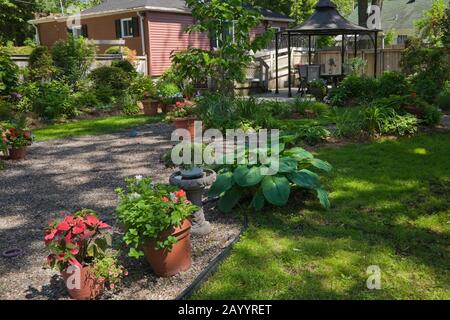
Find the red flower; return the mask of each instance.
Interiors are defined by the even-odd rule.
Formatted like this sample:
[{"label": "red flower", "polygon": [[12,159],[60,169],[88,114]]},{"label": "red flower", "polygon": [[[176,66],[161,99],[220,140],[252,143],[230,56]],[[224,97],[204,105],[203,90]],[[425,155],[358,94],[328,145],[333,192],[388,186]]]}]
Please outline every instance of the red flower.
[{"label": "red flower", "polygon": [[73,234],[80,234],[84,232],[86,228],[86,225],[82,222],[77,222],[76,226],[72,229]]},{"label": "red flower", "polygon": [[186,197],[186,194],[184,190],[179,190],[181,191],[175,192],[176,197],[181,198]]},{"label": "red flower", "polygon": [[110,228],[111,226],[105,223],[101,222],[100,222],[98,226],[100,228],[98,229],[103,229]]},{"label": "red flower", "polygon": [[29,139],[30,138],[30,134],[28,131],[26,133],[25,131],[23,135],[25,139]]},{"label": "red flower", "polygon": [[70,229],[70,225],[65,221],[63,221],[57,226],[57,230],[60,231],[68,231]]},{"label": "red flower", "polygon": [[99,224],[99,222],[100,222],[98,218],[94,216],[90,216],[86,217],[86,223],[91,226],[95,226]]},{"label": "red flower", "polygon": [[79,248],[77,247],[74,248],[70,250],[72,251],[70,251],[72,255],[77,255],[79,252]]},{"label": "red flower", "polygon": [[58,261],[60,261],[64,260],[65,255],[62,253],[60,254],[56,257],[57,262]]},{"label": "red flower", "polygon": [[73,216],[68,216],[63,220],[66,222],[71,225],[73,225],[75,222]]},{"label": "red flower", "polygon": [[47,260],[48,264],[52,264],[55,258],[55,255],[54,254],[50,254],[47,258]]},{"label": "red flower", "polygon": [[57,232],[57,231],[58,230],[54,229],[48,232],[47,233],[45,237],[45,241],[52,241],[54,238]]},{"label": "red flower", "polygon": [[166,197],[163,197],[162,200],[163,202],[167,202],[170,200]]}]

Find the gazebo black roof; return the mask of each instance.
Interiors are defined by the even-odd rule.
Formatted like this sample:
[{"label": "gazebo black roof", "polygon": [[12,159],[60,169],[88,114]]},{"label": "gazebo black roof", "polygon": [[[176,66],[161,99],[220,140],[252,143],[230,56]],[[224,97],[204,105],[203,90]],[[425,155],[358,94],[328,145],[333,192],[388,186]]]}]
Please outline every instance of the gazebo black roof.
[{"label": "gazebo black roof", "polygon": [[320,0],[315,7],[315,12],[303,25],[290,29],[285,30],[285,32],[296,33],[300,33],[306,35],[327,35],[358,34],[364,34],[373,33],[380,30],[369,29],[352,23],[343,17],[338,11],[335,4],[329,0]]}]

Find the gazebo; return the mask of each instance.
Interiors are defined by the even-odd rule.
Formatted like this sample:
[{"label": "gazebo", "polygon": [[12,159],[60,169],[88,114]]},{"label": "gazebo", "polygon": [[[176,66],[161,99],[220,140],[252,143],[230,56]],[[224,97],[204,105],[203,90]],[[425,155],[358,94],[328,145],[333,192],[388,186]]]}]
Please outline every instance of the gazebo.
[{"label": "gazebo", "polygon": [[377,43],[378,33],[382,30],[376,29],[371,29],[353,24],[342,16],[338,11],[335,4],[329,0],[320,0],[315,7],[315,13],[302,25],[291,29],[287,29],[276,33],[275,50],[276,48],[276,93],[279,94],[279,68],[278,64],[279,52],[279,41],[280,37],[287,36],[288,56],[288,75],[289,97],[292,97],[292,74],[291,44],[292,37],[308,36],[308,64],[312,65],[312,36],[342,36],[341,55],[341,75],[344,76],[345,42],[345,36],[354,36],[354,50],[355,58],[357,55],[357,37],[363,35],[368,35],[373,43],[375,52],[374,67],[374,76],[377,77]]}]

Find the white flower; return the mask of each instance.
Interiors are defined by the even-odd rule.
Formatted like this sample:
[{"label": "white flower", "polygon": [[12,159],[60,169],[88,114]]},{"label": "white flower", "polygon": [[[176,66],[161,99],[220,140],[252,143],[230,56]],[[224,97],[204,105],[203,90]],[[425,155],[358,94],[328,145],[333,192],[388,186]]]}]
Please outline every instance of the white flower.
[{"label": "white flower", "polygon": [[142,196],[141,195],[135,192],[129,195],[129,199],[132,200],[138,199]]},{"label": "white flower", "polygon": [[136,176],[135,177],[135,178],[138,183],[142,181],[143,177],[142,175],[138,175]]},{"label": "white flower", "polygon": [[175,193],[170,193],[170,200],[173,201],[177,200],[177,195],[176,197]]}]

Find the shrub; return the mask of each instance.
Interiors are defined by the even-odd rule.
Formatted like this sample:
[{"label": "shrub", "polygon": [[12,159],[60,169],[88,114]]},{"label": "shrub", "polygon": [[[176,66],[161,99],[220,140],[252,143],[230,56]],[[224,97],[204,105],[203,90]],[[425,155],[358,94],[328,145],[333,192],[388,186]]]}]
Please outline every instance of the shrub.
[{"label": "shrub", "polygon": [[137,103],[136,97],[128,92],[123,95],[123,96],[120,100],[121,108],[122,112],[127,115],[136,115],[140,113],[141,111]]},{"label": "shrub", "polygon": [[124,95],[125,90],[127,90],[130,84],[131,79],[127,73],[121,69],[116,67],[110,67],[104,66],[98,68],[94,70],[90,73],[89,78],[93,81],[96,94],[97,97],[102,103],[107,104],[112,103],[115,99],[120,98]]},{"label": "shrub", "polygon": [[375,91],[376,93],[377,83],[373,78],[353,76],[349,75],[340,84],[337,88],[333,89],[330,93],[330,101],[333,106],[341,107],[346,106],[353,106],[369,102],[374,96]]},{"label": "shrub", "polygon": [[7,49],[1,46],[0,47],[0,95],[6,95],[12,92],[16,87],[18,83],[19,79],[19,67],[13,62]]},{"label": "shrub", "polygon": [[450,109],[450,90],[443,90],[439,95],[437,99],[437,106],[443,110],[445,111],[449,111]]},{"label": "shrub", "polygon": [[95,108],[100,105],[100,102],[95,93],[91,90],[84,90],[74,93],[72,96],[72,100],[75,107],[76,105],[78,109],[86,108],[90,109]]},{"label": "shrub", "polygon": [[[143,257],[142,246],[153,240],[157,240],[161,233],[173,227],[177,227],[181,225],[185,219],[189,218],[198,208],[187,201],[185,192],[174,187],[160,184],[154,186],[151,180],[147,178],[136,177],[136,178],[127,179],[128,190],[117,189],[120,201],[116,211],[119,221],[124,225],[126,233],[123,238],[126,245],[130,247],[129,255],[136,258]],[[157,249],[165,249],[170,251],[177,241],[177,237],[169,236],[156,242]]]},{"label": "shrub", "polygon": [[95,45],[93,45],[88,41],[82,37],[74,37],[69,35],[67,39],[57,41],[53,47],[52,52],[54,62],[57,69],[57,73],[59,78],[67,80],[71,86],[76,86],[78,81],[85,78],[94,60],[96,51]]},{"label": "shrub", "polygon": [[439,124],[440,124],[442,115],[438,108],[436,106],[428,104],[424,106],[424,115],[422,118],[422,123],[428,126],[435,126]]},{"label": "shrub", "polygon": [[405,76],[399,72],[385,72],[381,77],[377,79],[377,86],[376,91],[377,91],[376,95],[379,97],[387,97],[391,95],[404,95],[410,93],[410,87],[408,82]]},{"label": "shrub", "polygon": [[301,99],[297,98],[299,99],[296,99],[294,105],[294,109],[299,112],[302,116],[311,117],[319,117],[329,115],[331,112],[331,108],[326,104],[321,102],[305,100]]},{"label": "shrub", "polygon": [[126,57],[129,54],[130,50],[128,47],[113,46],[105,50],[105,54],[121,54],[123,53]]},{"label": "shrub", "polygon": [[177,101],[180,101],[183,97],[180,89],[175,83],[167,82],[160,82],[157,87],[158,89],[158,97],[163,101],[161,102],[165,105],[169,105],[173,104]]},{"label": "shrub", "polygon": [[39,92],[33,103],[33,110],[42,117],[49,119],[54,119],[62,116],[73,117],[77,115],[77,111],[76,106],[72,103],[70,86],[66,83],[56,80],[41,83],[39,87]]},{"label": "shrub", "polygon": [[156,88],[153,80],[149,77],[144,75],[138,74],[132,81],[130,86],[129,91],[131,94],[136,95],[137,100],[143,100],[147,98],[157,97],[156,96]]},{"label": "shrub", "polygon": [[53,59],[47,47],[39,46],[34,49],[31,54],[29,60],[29,76],[32,81],[43,81],[51,79],[56,69],[54,65]]},{"label": "shrub", "polygon": [[[295,148],[287,150],[281,148],[278,161],[279,167],[278,173],[274,175],[266,175],[267,167],[264,165],[225,165],[219,172],[217,179],[210,189],[209,194],[210,197],[220,196],[218,205],[221,211],[229,212],[239,203],[247,202],[249,207],[257,211],[262,210],[266,202],[276,206],[283,206],[287,204],[289,200],[292,188],[305,188],[316,192],[321,204],[326,208],[330,206],[327,193],[323,188],[319,180],[318,175],[310,170],[317,169],[327,172],[331,171],[332,167],[329,163],[315,158],[312,154],[300,148]],[[247,161],[249,155],[247,152]]]},{"label": "shrub", "polygon": [[112,67],[116,67],[121,69],[127,73],[131,76],[135,76],[137,73],[137,72],[134,66],[130,61],[126,60],[114,60],[111,64]]}]

